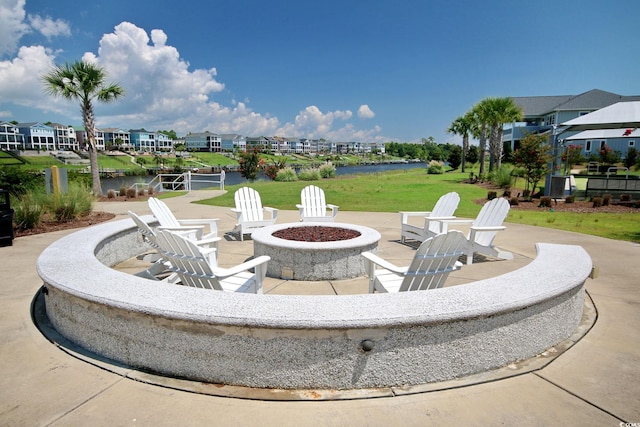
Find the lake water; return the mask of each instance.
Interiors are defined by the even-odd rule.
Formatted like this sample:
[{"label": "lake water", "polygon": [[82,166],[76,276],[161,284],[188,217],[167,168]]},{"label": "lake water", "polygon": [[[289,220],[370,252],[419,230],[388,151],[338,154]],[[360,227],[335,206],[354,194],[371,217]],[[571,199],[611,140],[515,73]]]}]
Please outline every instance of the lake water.
[{"label": "lake water", "polygon": [[[398,163],[396,164],[380,164],[372,165],[344,166],[336,168],[336,175],[370,174],[392,170],[405,170],[426,167],[424,163]],[[148,183],[154,178],[151,174],[147,176],[133,176],[110,178],[102,178],[101,183],[104,194],[110,189],[118,190],[124,186],[128,187],[136,183]],[[226,172],[225,185],[233,185],[245,183],[247,180],[241,176],[240,172]],[[195,190],[212,187],[210,183],[202,183],[194,182],[191,187]],[[270,178],[262,177],[258,178],[267,180]]]}]

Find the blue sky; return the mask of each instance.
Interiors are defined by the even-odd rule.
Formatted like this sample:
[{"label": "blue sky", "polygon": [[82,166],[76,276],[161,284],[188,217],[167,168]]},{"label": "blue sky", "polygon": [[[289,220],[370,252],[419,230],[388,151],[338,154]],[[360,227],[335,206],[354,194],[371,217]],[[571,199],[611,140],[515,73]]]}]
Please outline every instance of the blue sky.
[{"label": "blue sky", "polygon": [[459,142],[445,131],[453,120],[487,96],[534,96],[579,94],[595,88],[624,95],[640,95],[640,2],[636,0],[540,0],[536,2],[485,0],[337,1],[243,0],[199,2],[198,7],[186,1],[111,0],[82,2],[75,0],[0,0],[0,121],[53,121],[76,126],[82,124],[78,105],[44,95],[39,76],[55,64],[84,59],[96,62],[106,68],[110,80],[122,84],[127,96],[115,104],[96,105],[97,126],[174,130],[180,135],[192,132],[240,133],[249,136],[276,136],[322,138],[338,141],[416,141],[433,135],[437,142]]}]

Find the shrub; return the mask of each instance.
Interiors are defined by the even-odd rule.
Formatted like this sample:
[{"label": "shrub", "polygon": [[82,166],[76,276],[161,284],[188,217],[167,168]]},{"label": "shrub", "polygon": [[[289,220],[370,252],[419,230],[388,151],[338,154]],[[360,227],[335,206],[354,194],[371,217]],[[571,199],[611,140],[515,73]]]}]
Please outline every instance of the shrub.
[{"label": "shrub", "polygon": [[298,177],[294,169],[290,167],[286,167],[280,170],[279,170],[276,176],[275,181],[284,182],[288,182],[297,181]]},{"label": "shrub", "polygon": [[621,194],[620,197],[620,201],[623,202],[630,202],[631,200],[631,194]]},{"label": "shrub", "polygon": [[153,186],[151,185],[149,185],[147,191],[147,192],[149,196],[153,195],[154,191]]},{"label": "shrub", "polygon": [[318,169],[322,178],[332,178],[336,176],[336,168],[331,162],[327,162],[319,167]]},{"label": "shrub", "polygon": [[597,208],[602,206],[603,202],[603,198],[601,197],[595,197],[592,199],[593,207],[593,208]]},{"label": "shrub", "polygon": [[566,196],[565,201],[566,204],[571,204],[575,202],[575,196],[573,195],[568,195],[570,196]]},{"label": "shrub", "polygon": [[69,222],[92,211],[95,198],[92,192],[88,187],[76,184],[70,184],[67,193],[59,192],[49,196],[48,204],[51,212],[58,222]]},{"label": "shrub", "polygon": [[119,195],[122,196],[126,196],[127,194],[127,187],[125,186],[121,186],[123,187],[120,187],[119,191]]},{"label": "shrub", "polygon": [[512,168],[507,165],[502,165],[500,168],[492,172],[491,177],[491,182],[495,185],[501,188],[508,188],[511,186],[512,176]]},{"label": "shrub", "polygon": [[440,162],[433,160],[432,159],[427,167],[427,173],[430,174],[444,174],[444,167]]},{"label": "shrub", "polygon": [[489,191],[487,194],[487,198],[488,200],[492,200],[496,198],[497,196],[497,192],[495,191]]},{"label": "shrub", "polygon": [[8,190],[12,195],[18,197],[26,193],[31,190],[44,187],[44,175],[39,172],[35,172],[27,171],[22,168],[15,166],[4,166],[0,168],[0,188]]},{"label": "shrub", "polygon": [[107,198],[110,199],[114,199],[116,196],[115,190],[111,189],[110,188],[107,192]]},{"label": "shrub", "polygon": [[321,176],[319,170],[316,168],[306,168],[308,169],[303,169],[298,173],[298,177],[300,180],[307,181],[320,180]]},{"label": "shrub", "polygon": [[125,193],[127,198],[136,198],[136,196],[137,192],[135,188],[128,188]]},{"label": "shrub", "polygon": [[517,197],[511,197],[509,201],[510,205],[515,206],[519,205],[519,201]]},{"label": "shrub", "polygon": [[609,206],[611,201],[612,195],[610,194],[604,194],[602,198],[603,199],[602,204],[604,206]]},{"label": "shrub", "polygon": [[552,198],[548,196],[542,196],[540,199],[539,207],[551,207]]},{"label": "shrub", "polygon": [[30,190],[21,195],[19,199],[12,205],[14,208],[14,220],[15,228],[21,230],[34,228],[40,224],[45,209],[44,202],[44,194],[40,193],[35,190]]}]

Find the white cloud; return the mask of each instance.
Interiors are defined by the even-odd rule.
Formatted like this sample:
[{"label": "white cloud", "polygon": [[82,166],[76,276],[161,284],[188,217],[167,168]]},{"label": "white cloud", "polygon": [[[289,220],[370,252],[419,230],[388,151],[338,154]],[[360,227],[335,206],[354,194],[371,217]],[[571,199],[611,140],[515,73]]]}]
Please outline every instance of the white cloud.
[{"label": "white cloud", "polygon": [[[111,33],[102,35],[97,53],[86,52],[81,59],[105,66],[108,81],[120,84],[126,92],[124,97],[111,104],[95,104],[97,126],[114,126],[126,128],[173,129],[180,135],[207,130],[220,133],[240,133],[248,136],[277,135],[292,137],[324,138],[340,141],[376,141],[381,130],[378,126],[367,130],[358,130],[349,122],[354,115],[350,110],[321,111],[317,106],[311,105],[301,110],[292,121],[283,122],[277,117],[253,111],[248,105],[248,97],[244,102],[233,100],[226,106],[216,100],[216,95],[225,89],[224,83],[217,81],[217,68],[190,70],[187,62],[181,58],[177,49],[169,44],[169,37],[162,29],[154,29],[149,33],[132,23],[122,21]],[[8,110],[12,104],[67,116],[71,122],[81,123],[77,103],[50,97],[43,92],[40,76],[52,68],[55,62],[55,52],[42,46],[22,46],[15,58],[0,63],[0,108]],[[40,29],[45,36],[66,35],[69,28],[62,21],[34,16],[30,18],[32,25],[42,24]],[[20,24],[24,19],[24,1],[17,1],[16,6],[23,14],[15,13],[12,32],[15,45],[28,28]],[[373,112],[364,104],[358,111],[359,117],[373,117]],[[10,50],[4,40],[0,46]],[[30,117],[19,117],[24,121],[30,121]]]},{"label": "white cloud", "polygon": [[18,46],[18,42],[22,36],[30,31],[29,26],[24,22],[25,14],[25,0],[0,0],[0,57],[15,52]]},{"label": "white cloud", "polygon": [[29,23],[32,28],[42,34],[48,39],[58,36],[71,36],[71,31],[69,25],[65,22],[61,20],[54,20],[49,17],[42,17],[38,15],[29,15]]},{"label": "white cloud", "polygon": [[370,119],[374,117],[375,113],[370,109],[368,105],[364,104],[359,107],[358,112],[358,117],[361,118],[366,119]]},{"label": "white cloud", "polygon": [[42,108],[47,106],[54,110],[56,103],[52,100],[47,99],[47,103],[43,102],[43,87],[39,76],[43,74],[53,65],[53,57],[41,46],[20,47],[17,57],[9,61],[0,61],[0,98],[4,100],[11,100],[18,105]]}]

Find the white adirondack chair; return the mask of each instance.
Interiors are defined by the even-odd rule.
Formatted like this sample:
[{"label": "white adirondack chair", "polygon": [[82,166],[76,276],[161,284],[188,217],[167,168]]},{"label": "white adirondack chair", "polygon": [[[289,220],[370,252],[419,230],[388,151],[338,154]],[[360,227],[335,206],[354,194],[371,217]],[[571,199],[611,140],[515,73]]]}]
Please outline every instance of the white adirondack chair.
[{"label": "white adirondack chair", "polygon": [[[301,191],[301,204],[297,204],[296,206],[299,210],[301,221],[328,222],[333,222],[338,212],[339,207],[335,205],[326,203],[324,190],[314,185],[305,186]],[[331,212],[327,212],[330,208]]]},{"label": "white adirondack chair", "polygon": [[467,241],[463,233],[455,230],[445,234],[440,234],[425,240],[417,250],[411,263],[408,267],[399,267],[370,252],[363,252],[362,256],[366,259],[366,269],[369,280],[369,292],[397,292],[434,289],[442,287],[450,273],[463,265],[456,260],[464,253]]},{"label": "white adirondack chair", "polygon": [[[145,256],[143,260],[153,264],[147,269],[135,275],[154,279],[159,275],[163,274],[170,266],[169,262],[162,257],[157,235],[153,228],[138,215],[129,210],[128,214],[137,226],[143,240],[156,251]],[[196,240],[196,230],[193,229],[182,232],[184,236],[195,242],[202,247],[207,247],[218,248],[218,244],[221,239],[217,237],[206,239]],[[169,282],[174,282],[175,276],[170,276],[168,279]]]},{"label": "white adirondack chair", "polygon": [[151,196],[148,200],[149,207],[160,224],[160,228],[181,231],[196,230],[196,239],[205,239],[212,238],[217,236],[217,218],[207,219],[184,219],[178,220],[168,206],[162,201]]},{"label": "white adirondack chair", "polygon": [[[407,238],[416,240],[421,242],[427,239],[443,232],[442,227],[442,223],[438,220],[449,219],[455,219],[454,214],[458,206],[460,199],[459,195],[455,192],[450,192],[440,197],[432,211],[400,211],[401,221],[401,242],[404,243]],[[418,225],[409,223],[411,217],[419,217],[424,218],[424,224]]]},{"label": "white adirondack chair", "polygon": [[[177,274],[182,285],[194,287],[221,291],[236,292],[263,293],[263,281],[267,271],[267,263],[271,258],[267,256],[260,256],[231,268],[222,268],[217,265],[216,248],[203,248],[181,234],[167,230],[159,230],[157,236],[163,257],[169,261],[171,270]],[[254,269],[254,273],[249,272]]]},{"label": "white adirondack chair", "polygon": [[506,227],[502,225],[507,216],[510,209],[510,204],[505,198],[495,198],[485,203],[475,220],[445,220],[441,221],[443,225],[443,232],[447,232],[450,224],[471,224],[467,238],[468,240],[465,252],[467,256],[467,264],[473,264],[473,254],[476,252],[503,259],[513,259],[513,253],[496,248],[493,243],[498,231],[506,229]]},{"label": "white adirondack chair", "polygon": [[[236,214],[237,223],[232,233],[238,233],[241,241],[244,239],[244,235],[250,233],[254,230],[266,226],[275,224],[278,213],[278,209],[267,207],[263,207],[259,193],[255,190],[249,187],[242,187],[236,191],[234,195],[235,203],[235,208],[230,209]],[[269,213],[271,217],[265,218],[265,212]]]}]

